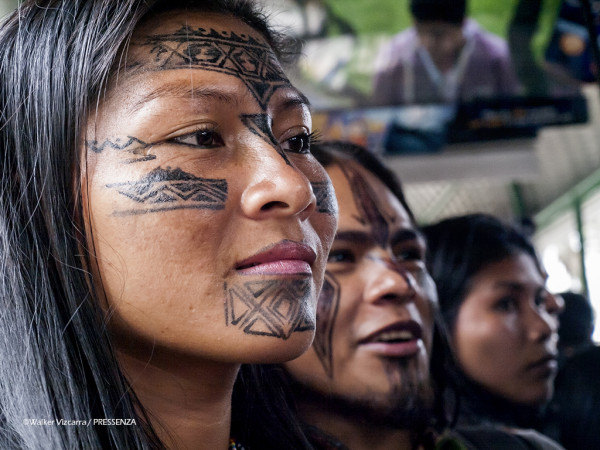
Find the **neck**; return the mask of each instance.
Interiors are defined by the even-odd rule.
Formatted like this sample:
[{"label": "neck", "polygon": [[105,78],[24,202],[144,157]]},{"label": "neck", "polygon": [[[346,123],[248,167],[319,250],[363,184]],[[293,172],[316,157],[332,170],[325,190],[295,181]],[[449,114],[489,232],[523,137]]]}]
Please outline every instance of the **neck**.
[{"label": "neck", "polygon": [[364,419],[365,415],[347,415],[341,414],[335,409],[330,409],[323,403],[316,404],[309,401],[299,401],[298,408],[299,414],[302,420],[309,425],[314,427],[341,442],[350,450],[386,450],[392,448],[400,450],[413,450],[410,430],[383,426]]},{"label": "neck", "polygon": [[532,428],[538,428],[543,407],[539,405],[525,405],[512,402],[491,392],[476,382],[465,375],[461,374],[462,380],[460,384],[459,393],[460,397],[458,423],[467,425],[491,423],[501,424],[509,427]]},{"label": "neck", "polygon": [[170,357],[163,359],[155,353],[151,359],[147,358],[142,359],[137,356],[119,352],[118,356],[122,369],[130,383],[133,390],[146,411],[158,436],[168,449],[195,449],[202,450],[227,449],[230,436],[231,414],[231,401],[234,382],[239,368],[238,364],[219,363],[212,361],[195,361],[182,357],[178,358]]}]

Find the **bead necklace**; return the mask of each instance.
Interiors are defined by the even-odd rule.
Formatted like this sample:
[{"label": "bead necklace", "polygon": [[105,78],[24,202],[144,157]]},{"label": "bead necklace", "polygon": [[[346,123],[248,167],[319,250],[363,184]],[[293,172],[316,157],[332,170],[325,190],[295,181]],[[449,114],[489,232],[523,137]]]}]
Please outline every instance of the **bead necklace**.
[{"label": "bead necklace", "polygon": [[234,438],[230,438],[230,442],[229,445],[228,450],[244,450],[244,448],[242,444],[240,443],[236,443],[235,439]]}]

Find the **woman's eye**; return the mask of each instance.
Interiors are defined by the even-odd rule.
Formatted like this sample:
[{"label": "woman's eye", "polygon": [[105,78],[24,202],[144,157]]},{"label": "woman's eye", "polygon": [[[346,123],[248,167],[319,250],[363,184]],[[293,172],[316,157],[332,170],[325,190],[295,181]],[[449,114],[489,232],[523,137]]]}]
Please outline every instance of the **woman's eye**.
[{"label": "woman's eye", "polygon": [[424,256],[424,252],[419,248],[403,248],[401,249],[394,250],[394,258],[398,261],[418,261],[422,260]]},{"label": "woman's eye", "polygon": [[494,309],[505,312],[516,311],[517,309],[518,303],[516,299],[512,297],[506,297],[499,299],[494,305]]},{"label": "woman's eye", "polygon": [[545,306],[547,302],[547,297],[545,294],[541,293],[535,295],[534,301],[537,307],[538,306]]},{"label": "woman's eye", "polygon": [[304,154],[310,153],[311,139],[311,134],[306,133],[302,133],[287,140],[281,143],[281,147],[284,151],[289,152],[295,153]]},{"label": "woman's eye", "polygon": [[224,142],[221,136],[215,130],[198,130],[192,133],[174,138],[171,140],[179,144],[188,145],[197,148],[214,148],[223,146]]},{"label": "woman's eye", "polygon": [[356,261],[356,259],[352,251],[348,250],[331,250],[329,254],[327,262],[330,263],[352,263]]},{"label": "woman's eye", "polygon": [[536,306],[538,307],[542,307],[547,310],[550,309],[549,304],[552,300],[552,296],[549,292],[544,290],[539,292],[540,293],[536,293],[534,300]]}]

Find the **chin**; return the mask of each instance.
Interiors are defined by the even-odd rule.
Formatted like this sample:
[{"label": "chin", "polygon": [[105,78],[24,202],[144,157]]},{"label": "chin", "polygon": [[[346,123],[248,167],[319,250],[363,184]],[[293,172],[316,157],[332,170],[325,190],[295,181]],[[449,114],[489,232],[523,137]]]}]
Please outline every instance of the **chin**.
[{"label": "chin", "polygon": [[295,332],[287,339],[276,338],[268,336],[256,336],[252,346],[248,346],[240,353],[240,362],[252,364],[264,364],[281,363],[292,360],[302,355],[309,349],[314,337],[314,330],[302,332]]},{"label": "chin", "polygon": [[517,401],[517,402],[527,406],[534,407],[542,406],[551,400],[553,393],[553,389],[545,387],[545,388],[529,392],[528,395]]}]

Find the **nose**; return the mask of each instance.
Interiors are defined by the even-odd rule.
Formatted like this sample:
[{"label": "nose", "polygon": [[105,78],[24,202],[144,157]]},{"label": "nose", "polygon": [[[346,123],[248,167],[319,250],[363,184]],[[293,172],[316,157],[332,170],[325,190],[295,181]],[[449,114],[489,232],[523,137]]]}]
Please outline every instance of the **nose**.
[{"label": "nose", "polygon": [[270,218],[298,216],[301,220],[305,220],[316,210],[316,199],[310,182],[303,172],[298,169],[294,164],[285,158],[272,146],[266,143],[261,143],[259,149],[255,149],[255,155],[250,162],[252,166],[249,170],[248,181],[243,191],[241,198],[242,209],[245,215],[255,220],[262,220]]},{"label": "nose", "polygon": [[552,337],[552,335],[557,334],[558,326],[558,318],[556,314],[553,314],[543,309],[532,308],[529,315],[529,319],[527,324],[528,334],[531,341],[546,341]]},{"label": "nose", "polygon": [[551,314],[559,314],[563,310],[565,305],[564,300],[562,296],[553,294],[549,294],[546,303],[546,307],[547,311]]},{"label": "nose", "polygon": [[389,260],[384,258],[368,258],[369,268],[363,272],[366,281],[364,297],[366,302],[373,303],[380,303],[391,302],[402,303],[415,301],[417,295],[416,288],[416,281],[413,275],[408,271],[398,266]]}]

